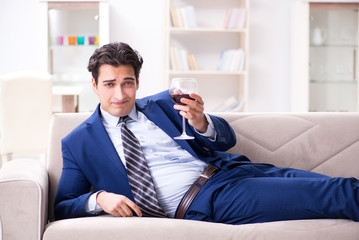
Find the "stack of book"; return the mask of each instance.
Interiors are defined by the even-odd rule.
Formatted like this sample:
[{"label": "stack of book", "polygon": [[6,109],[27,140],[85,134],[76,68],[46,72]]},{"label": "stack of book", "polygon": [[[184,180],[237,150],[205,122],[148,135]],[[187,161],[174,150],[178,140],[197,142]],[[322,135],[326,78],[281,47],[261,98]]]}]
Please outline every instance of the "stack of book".
[{"label": "stack of book", "polygon": [[245,53],[243,49],[227,49],[223,51],[222,51],[217,69],[219,71],[228,71],[230,72],[243,71],[244,67],[245,55]]},{"label": "stack of book", "polygon": [[171,69],[176,71],[181,70],[179,71],[198,70],[198,65],[194,54],[190,53],[188,53],[186,49],[179,48],[172,46],[170,48],[170,61]]},{"label": "stack of book", "polygon": [[225,18],[223,27],[227,29],[239,29],[244,28],[245,24],[246,14],[246,9],[244,8],[227,8]]},{"label": "stack of book", "polygon": [[214,112],[235,112],[242,111],[244,106],[244,101],[241,99],[237,99],[239,98],[233,96],[225,100],[212,110]]},{"label": "stack of book", "polygon": [[196,28],[197,26],[197,21],[194,7],[190,5],[186,5],[182,7],[171,7],[170,10],[171,22],[173,27],[190,28]]}]

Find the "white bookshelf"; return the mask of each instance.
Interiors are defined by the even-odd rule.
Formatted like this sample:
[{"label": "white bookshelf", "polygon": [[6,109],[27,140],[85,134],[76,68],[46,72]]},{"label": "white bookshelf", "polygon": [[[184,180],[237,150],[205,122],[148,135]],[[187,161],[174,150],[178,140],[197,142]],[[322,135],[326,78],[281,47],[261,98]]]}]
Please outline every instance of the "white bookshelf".
[{"label": "white bookshelf", "polygon": [[[67,89],[71,88],[76,89],[81,88],[82,90],[79,96],[79,111],[85,112],[94,110],[98,101],[91,88],[91,74],[88,72],[87,67],[89,58],[98,47],[109,42],[109,5],[107,0],[97,0],[79,1],[68,0],[66,1],[40,0],[41,16],[43,24],[41,38],[44,47],[43,51],[43,55],[46,59],[45,68],[53,77],[53,84],[55,88],[62,87]],[[54,104],[53,111],[56,112],[61,111],[59,97],[54,96],[53,100]],[[70,44],[70,37],[75,37],[75,44]],[[62,42],[57,41],[60,36],[62,38]],[[80,37],[84,41],[79,41]]]},{"label": "white bookshelf", "polygon": [[[240,109],[232,109],[234,110],[247,111],[248,81],[249,31],[248,27],[249,11],[249,0],[224,0],[220,1],[214,0],[166,0],[165,11],[165,36],[164,64],[165,68],[164,85],[167,89],[172,78],[177,77],[193,77],[197,79],[199,83],[199,91],[205,102],[205,111],[212,111],[223,102],[230,98],[240,99],[244,103]],[[173,26],[171,14],[171,8],[180,8],[185,6],[193,6],[197,22],[197,26],[193,27],[177,27]],[[243,67],[230,70],[218,70],[218,67],[222,52],[229,49],[242,49],[244,53],[244,60]],[[186,51],[186,52],[195,56],[198,68],[184,70],[173,65],[173,51],[170,47]],[[235,9],[245,9],[245,19],[243,27],[237,28],[226,28],[224,25],[226,14],[228,8]]]}]

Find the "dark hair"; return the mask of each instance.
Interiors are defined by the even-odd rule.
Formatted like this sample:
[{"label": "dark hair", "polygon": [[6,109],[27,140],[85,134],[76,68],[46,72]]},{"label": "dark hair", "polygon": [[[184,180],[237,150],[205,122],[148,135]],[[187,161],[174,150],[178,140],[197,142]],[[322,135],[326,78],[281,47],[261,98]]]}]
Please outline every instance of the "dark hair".
[{"label": "dark hair", "polygon": [[98,80],[99,70],[102,64],[108,64],[113,66],[117,67],[121,65],[130,65],[133,67],[135,74],[137,84],[139,75],[143,62],[142,58],[137,51],[131,48],[128,44],[120,42],[113,42],[115,43],[110,43],[103,46],[95,50],[95,51],[89,60],[88,69],[92,74],[92,75],[95,80],[97,86]]}]

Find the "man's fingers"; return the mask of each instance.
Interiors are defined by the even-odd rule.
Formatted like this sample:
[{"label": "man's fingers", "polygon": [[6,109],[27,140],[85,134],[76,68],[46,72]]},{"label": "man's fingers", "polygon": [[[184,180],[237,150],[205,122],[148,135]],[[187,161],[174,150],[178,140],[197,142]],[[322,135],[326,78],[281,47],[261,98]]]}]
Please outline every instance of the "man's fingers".
[{"label": "man's fingers", "polygon": [[142,216],[142,212],[140,210],[139,206],[135,204],[135,203],[125,196],[116,194],[110,193],[103,191],[98,194],[97,199],[97,203],[101,206],[104,211],[114,216],[119,217],[128,217],[133,216],[133,212],[135,212],[137,216]]},{"label": "man's fingers", "polygon": [[190,93],[190,97],[196,100],[199,104],[204,105],[204,102],[201,96],[195,93]]},{"label": "man's fingers", "polygon": [[135,212],[137,216],[141,217],[142,216],[142,212],[140,210],[139,206],[134,203],[134,202],[127,198],[126,199],[124,202],[124,204],[122,204],[116,209],[119,213],[121,217],[131,217],[133,216],[133,212]]},{"label": "man's fingers", "polygon": [[117,209],[118,213],[119,213],[120,217],[132,217],[133,215],[132,211],[131,210],[131,209],[126,206],[122,206],[121,208]]},{"label": "man's fingers", "polygon": [[[142,213],[139,206],[134,203],[134,202],[129,199],[128,200],[127,206],[136,213],[137,216],[142,217]],[[131,212],[132,214],[132,211]]]}]

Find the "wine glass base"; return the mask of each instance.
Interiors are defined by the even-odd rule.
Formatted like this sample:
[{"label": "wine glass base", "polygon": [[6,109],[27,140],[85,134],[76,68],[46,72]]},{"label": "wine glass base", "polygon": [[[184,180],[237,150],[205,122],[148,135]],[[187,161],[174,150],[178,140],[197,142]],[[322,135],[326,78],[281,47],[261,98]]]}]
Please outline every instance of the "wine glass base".
[{"label": "wine glass base", "polygon": [[174,137],[174,139],[179,140],[190,140],[195,138],[195,137],[187,135],[179,135],[181,136]]}]

